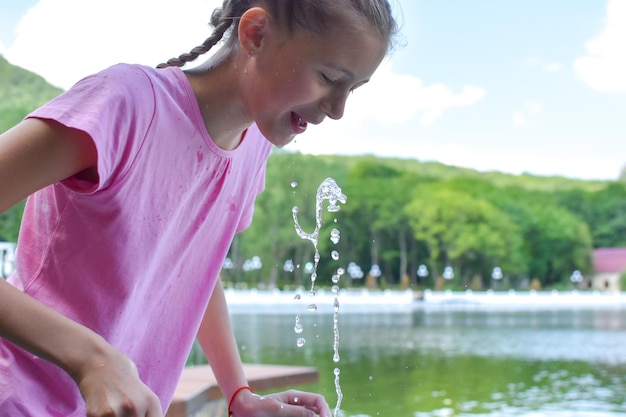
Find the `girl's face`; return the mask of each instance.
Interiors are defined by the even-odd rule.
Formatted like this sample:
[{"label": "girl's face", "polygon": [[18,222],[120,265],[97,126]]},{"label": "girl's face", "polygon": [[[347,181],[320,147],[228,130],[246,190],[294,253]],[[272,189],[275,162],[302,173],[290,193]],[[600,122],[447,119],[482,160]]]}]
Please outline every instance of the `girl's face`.
[{"label": "girl's face", "polygon": [[244,73],[247,80],[243,91],[244,105],[249,116],[254,120],[265,137],[278,148],[290,143],[296,135],[304,132],[310,124],[320,124],[326,116],[336,120],[342,117],[346,100],[350,92],[367,82],[381,62],[387,52],[387,42],[371,30],[351,25],[332,29],[322,36],[301,29],[292,35],[283,34],[274,29],[265,35],[259,47],[248,56]]}]

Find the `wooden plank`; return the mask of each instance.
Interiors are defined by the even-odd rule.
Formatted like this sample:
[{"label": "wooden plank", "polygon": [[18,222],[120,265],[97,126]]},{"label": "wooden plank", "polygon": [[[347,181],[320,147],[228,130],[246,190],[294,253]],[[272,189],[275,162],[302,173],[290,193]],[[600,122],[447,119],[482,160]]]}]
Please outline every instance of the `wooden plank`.
[{"label": "wooden plank", "polygon": [[[172,402],[165,417],[185,417],[201,408],[207,402],[223,398],[209,364],[185,368],[179,382]],[[249,364],[244,364],[244,372],[251,387],[256,391],[279,390],[289,388],[295,385],[301,385],[317,382],[319,375],[317,369],[312,367],[303,367],[279,365]]]}]

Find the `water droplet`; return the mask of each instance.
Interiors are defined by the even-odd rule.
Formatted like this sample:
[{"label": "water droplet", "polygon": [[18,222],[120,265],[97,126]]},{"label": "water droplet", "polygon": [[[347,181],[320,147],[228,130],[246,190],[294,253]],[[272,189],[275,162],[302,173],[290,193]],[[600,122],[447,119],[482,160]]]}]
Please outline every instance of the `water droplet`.
[{"label": "water droplet", "polygon": [[336,274],[332,276],[332,279],[331,277],[333,283],[337,284],[339,282],[340,276]]},{"label": "water droplet", "polygon": [[335,285],[334,284],[331,288],[331,291],[335,294],[337,294],[339,291],[339,286]]},{"label": "water droplet", "polygon": [[331,256],[333,260],[338,260],[339,258],[339,252],[335,250],[334,249],[331,253]]},{"label": "water droplet", "polygon": [[341,276],[345,274],[345,269],[342,267],[341,267],[337,269],[337,275]]},{"label": "water droplet", "polygon": [[330,239],[332,243],[336,244],[339,242],[340,238],[340,232],[338,229],[334,228],[331,231],[330,235]]},{"label": "water droplet", "polygon": [[338,368],[334,368],[334,374],[335,376],[339,376],[340,374],[340,369]]},{"label": "water droplet", "polygon": [[306,308],[310,311],[313,311],[311,312],[317,311],[317,307],[318,308],[316,304],[311,304]]},{"label": "water droplet", "polygon": [[373,376],[371,374],[368,378],[370,381],[373,380]]},{"label": "water droplet", "polygon": [[292,188],[296,188],[298,185],[298,183],[294,181],[292,182],[290,183],[292,184],[290,184]]},{"label": "water droplet", "polygon": [[292,213],[295,214],[299,213],[299,208],[296,206],[295,205],[292,209]]},{"label": "water droplet", "polygon": [[295,396],[293,399],[293,403],[296,404],[299,402],[299,397]]},{"label": "water droplet", "polygon": [[295,333],[299,334],[303,332],[303,326],[300,320],[300,316],[298,315],[295,320],[294,331]]},{"label": "water droplet", "polygon": [[333,305],[334,310],[336,313],[339,309],[339,301],[336,299],[335,298]]},{"label": "water droplet", "polygon": [[306,342],[307,341],[303,338],[298,338],[296,343],[297,345],[297,347],[303,347]]},{"label": "water droplet", "polygon": [[301,298],[301,294],[295,294],[294,297],[295,300],[300,300]]}]

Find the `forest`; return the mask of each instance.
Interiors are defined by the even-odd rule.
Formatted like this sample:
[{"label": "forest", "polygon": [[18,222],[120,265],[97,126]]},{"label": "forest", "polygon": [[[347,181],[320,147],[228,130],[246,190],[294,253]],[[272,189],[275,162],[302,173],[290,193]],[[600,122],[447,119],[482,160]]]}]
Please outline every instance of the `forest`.
[{"label": "forest", "polygon": [[[310,285],[315,249],[311,241],[302,239],[295,232],[292,207],[298,207],[298,220],[306,232],[312,232],[316,224],[316,191],[325,178],[333,178],[348,198],[337,213],[324,209],[318,247],[320,257],[317,273],[317,285],[330,287],[340,277],[342,287],[361,286],[384,288],[482,289],[489,288],[571,288],[573,271],[579,271],[586,277],[593,273],[592,252],[594,248],[626,246],[626,180],[623,175],[614,181],[586,181],[566,178],[482,172],[430,162],[362,156],[305,155],[276,149],[269,158],[266,179],[266,190],[257,198],[253,225],[235,238],[223,270],[226,285],[271,288],[288,288]],[[61,93],[37,75],[11,65],[0,56],[0,133],[13,126],[30,111]],[[22,203],[0,214],[0,241],[16,241],[23,207]]]},{"label": "forest", "polygon": [[[338,268],[348,270],[341,278],[345,286],[365,285],[383,288],[440,288],[447,266],[454,276],[443,282],[446,288],[528,288],[532,282],[542,288],[570,288],[572,273],[577,270],[587,277],[593,273],[592,248],[626,246],[626,183],[572,180],[558,177],[515,176],[498,173],[483,173],[432,163],[367,156],[315,156],[276,151],[268,162],[266,191],[258,197],[253,225],[237,237],[230,251],[230,261],[224,277],[232,283],[273,287],[306,286],[310,279],[310,268],[304,267],[314,261],[314,245],[296,234],[291,214],[292,206],[299,207],[298,220],[307,233],[315,228],[316,189],[326,177],[334,178],[348,199],[339,212],[323,212],[323,223],[318,244],[320,256],[317,282],[330,286]],[[336,244],[330,240],[332,228],[340,231],[340,240]],[[420,265],[429,272],[418,276]],[[496,266],[502,274],[493,278]],[[261,262],[251,262],[257,255]]]}]

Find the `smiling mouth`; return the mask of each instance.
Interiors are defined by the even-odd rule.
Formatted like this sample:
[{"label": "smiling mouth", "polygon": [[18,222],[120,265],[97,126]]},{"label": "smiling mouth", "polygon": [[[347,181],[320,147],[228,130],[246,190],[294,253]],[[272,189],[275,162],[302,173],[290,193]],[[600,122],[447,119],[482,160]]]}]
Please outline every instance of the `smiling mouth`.
[{"label": "smiling mouth", "polygon": [[308,123],[301,117],[295,113],[292,113],[291,117],[292,127],[295,133],[298,134],[303,133],[306,129],[308,125]]}]

